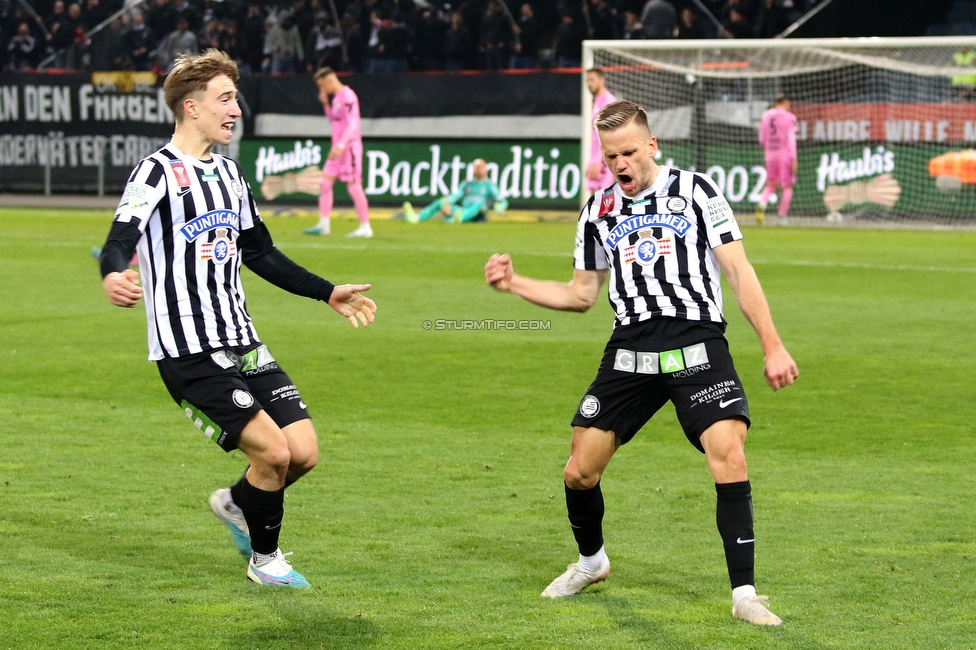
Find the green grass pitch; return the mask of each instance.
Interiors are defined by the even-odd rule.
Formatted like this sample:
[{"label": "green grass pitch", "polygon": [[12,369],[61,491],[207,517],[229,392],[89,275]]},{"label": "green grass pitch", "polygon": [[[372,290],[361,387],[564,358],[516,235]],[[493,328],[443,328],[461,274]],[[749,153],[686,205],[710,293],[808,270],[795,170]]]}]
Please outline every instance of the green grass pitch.
[{"label": "green grass pitch", "polygon": [[[764,648],[783,649],[972,648],[976,634],[976,520],[974,508],[976,233],[848,229],[746,228],[745,245],[766,290],[778,328],[802,371],[798,384],[775,394],[764,385],[759,342],[725,290],[730,342],[755,420],[747,446],[756,512],[758,588],[787,623],[780,629],[757,629],[731,619],[727,576],[714,518],[714,489],[702,457],[684,440],[669,406],[617,455],[605,477],[606,537],[614,572],[604,588],[556,603],[538,595],[577,553],[565,516],[560,474],[569,450],[569,420],[594,373],[613,320],[605,298],[585,315],[546,311],[483,286],[483,264],[492,252],[511,252],[517,272],[559,280],[570,279],[573,223],[443,225],[377,221],[372,241],[342,238],[353,222],[335,222],[336,236],[314,239],[300,234],[310,219],[269,219],[278,247],[299,262],[336,282],[369,281],[379,308],[374,326],[356,331],[324,305],[284,293],[248,273],[244,283],[259,333],[301,389],[320,435],[321,464],[288,492],[281,544],[315,588],[305,592],[268,590],[249,583],[228,533],[207,509],[207,494],[237,478],[245,463],[240,453],[225,455],[195,430],[172,402],[146,356],[145,311],[111,308],[102,292],[89,248],[103,242],[111,215],[106,212],[3,209],[0,220],[0,648],[609,648]],[[537,319],[548,322],[546,331],[425,331],[424,320]]]}]

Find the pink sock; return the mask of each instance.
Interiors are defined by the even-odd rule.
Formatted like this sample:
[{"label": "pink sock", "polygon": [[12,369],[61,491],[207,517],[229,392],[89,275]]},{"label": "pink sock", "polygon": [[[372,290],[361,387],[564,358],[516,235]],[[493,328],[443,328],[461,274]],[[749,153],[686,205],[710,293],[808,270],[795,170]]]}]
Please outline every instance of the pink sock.
[{"label": "pink sock", "polygon": [[319,206],[320,218],[320,225],[329,221],[333,204],[333,188],[335,180],[328,176],[323,176],[320,188]]},{"label": "pink sock", "polygon": [[360,225],[366,225],[369,223],[368,208],[368,203],[367,198],[361,184],[356,183],[352,184],[347,184],[347,190],[353,201]]},{"label": "pink sock", "polygon": [[781,199],[778,212],[779,216],[784,217],[788,216],[789,209],[793,194],[793,190],[792,186],[783,188]]},{"label": "pink sock", "polygon": [[769,186],[765,186],[762,192],[760,200],[760,204],[765,207],[769,204],[770,199],[774,192],[774,188]]}]

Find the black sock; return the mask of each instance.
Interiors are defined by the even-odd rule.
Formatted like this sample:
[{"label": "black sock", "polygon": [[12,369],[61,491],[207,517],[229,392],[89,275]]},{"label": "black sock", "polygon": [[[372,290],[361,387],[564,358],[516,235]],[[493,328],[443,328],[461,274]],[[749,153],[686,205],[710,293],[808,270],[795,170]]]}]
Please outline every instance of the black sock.
[{"label": "black sock", "polygon": [[249,466],[237,482],[230,486],[230,491],[233,502],[239,507],[242,499],[241,493],[246,474]]},{"label": "black sock", "polygon": [[568,515],[579,549],[579,553],[584,556],[591,556],[596,554],[604,544],[602,532],[602,521],[604,514],[604,501],[599,481],[593,488],[582,490],[575,490],[565,486],[566,499]]},{"label": "black sock", "polygon": [[726,484],[716,484],[717,499],[716,518],[717,526],[723,541],[730,580],[733,589],[743,585],[754,585],[754,547],[753,513],[750,481],[746,481]]},{"label": "black sock", "polygon": [[283,515],[284,490],[266,491],[255,487],[249,483],[245,477],[242,481],[240,506],[249,529],[252,549],[255,553],[272,554],[278,547],[278,541]]}]

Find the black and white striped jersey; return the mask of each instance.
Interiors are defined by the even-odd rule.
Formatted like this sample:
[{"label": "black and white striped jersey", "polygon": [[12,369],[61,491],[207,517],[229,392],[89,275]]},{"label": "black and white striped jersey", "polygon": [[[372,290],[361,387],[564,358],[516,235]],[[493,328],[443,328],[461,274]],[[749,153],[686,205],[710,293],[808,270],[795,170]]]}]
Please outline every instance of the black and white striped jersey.
[{"label": "black and white striped jersey", "polygon": [[241,233],[261,222],[249,187],[235,161],[216,154],[207,163],[185,155],[171,143],[142,160],[131,173],[115,215],[116,222],[135,224],[142,234],[137,249],[148,324],[149,359],[153,361],[231,346],[249,345],[260,340],[245,307],[245,297],[240,275],[242,260],[236,245]]},{"label": "black and white striped jersey", "polygon": [[577,226],[574,267],[581,270],[609,270],[609,300],[616,314],[616,325],[625,325],[660,317],[723,323],[720,269],[712,248],[740,239],[742,235],[729,204],[713,181],[705,174],[662,166],[653,184],[634,198],[625,197],[617,184],[593,196],[581,213]]}]

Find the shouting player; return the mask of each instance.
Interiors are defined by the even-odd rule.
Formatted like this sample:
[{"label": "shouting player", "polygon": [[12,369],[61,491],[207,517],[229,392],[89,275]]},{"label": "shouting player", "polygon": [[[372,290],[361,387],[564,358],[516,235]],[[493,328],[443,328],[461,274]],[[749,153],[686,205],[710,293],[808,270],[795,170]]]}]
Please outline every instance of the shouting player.
[{"label": "shouting player", "polygon": [[782,92],[775,97],[774,106],[763,113],[759,131],[759,141],[764,150],[767,180],[757,207],[756,220],[759,225],[763,223],[766,208],[778,185],[783,188],[778,210],[781,223],[785,224],[793,194],[798,166],[796,142],[797,121],[795,116],[790,110],[790,99]]},{"label": "shouting player", "polygon": [[572,423],[571,455],[564,471],[566,503],[580,558],[542,592],[543,598],[569,597],[608,577],[611,568],[603,538],[604,501],[599,481],[613,455],[670,399],[689,443],[705,455],[717,492],[716,522],[723,542],[732,591],[732,616],[759,625],[781,625],[781,619],[769,611],[754,587],[754,543],[752,499],[743,448],[750,420],[746,397],[729,352],[722,309],[720,274],[724,272],[742,310],[757,333],[764,352],[766,381],[775,390],[795,382],[799,370],[776,332],[762,288],[741,244],[741,233],[728,202],[708,175],[656,165],[657,142],[649,130],[645,111],[632,101],[619,101],[604,108],[596,119],[605,157],[617,183],[591,198],[581,213],[577,228],[573,279],[567,284],[515,275],[509,255],[492,255],[485,267],[486,281],[497,290],[510,292],[538,305],[558,310],[586,311],[595,303],[609,274],[609,298],[616,312],[615,326],[596,376],[579,405]]},{"label": "shouting player", "polygon": [[[229,488],[217,490],[210,497],[211,509],[229,528],[240,553],[247,559],[247,578],[262,585],[308,588],[310,583],[292,568],[277,545],[283,516],[284,489],[315,467],[318,456],[317,436],[298,390],[259,338],[246,308],[241,263],[269,282],[292,293],[323,301],[357,327],[373,321],[376,304],[359,293],[371,285],[334,285],[288,259],[275,246],[258,213],[249,187],[235,161],[211,152],[213,145],[229,145],[233,126],[241,114],[237,99],[238,66],[227,55],[212,48],[200,56],[180,56],[165,81],[164,97],[177,122],[170,143],[142,160],[130,175],[100,257],[103,287],[113,305],[132,308],[145,295],[150,360],[155,362],[167,390],[192,423],[226,452],[239,448],[250,462],[245,474]],[[135,249],[139,254],[139,272],[126,267]]]},{"label": "shouting player", "polygon": [[362,184],[363,145],[361,132],[359,100],[353,89],[342,83],[335,72],[330,67],[323,67],[313,75],[319,90],[318,100],[322,103],[331,127],[331,147],[323,172],[319,202],[320,219],[317,225],[303,232],[312,235],[330,235],[330,220],[333,203],[333,190],[336,179],[346,184],[346,188],[353,201],[359,223],[358,228],[346,236],[368,238],[373,236],[368,214],[368,203]]}]

